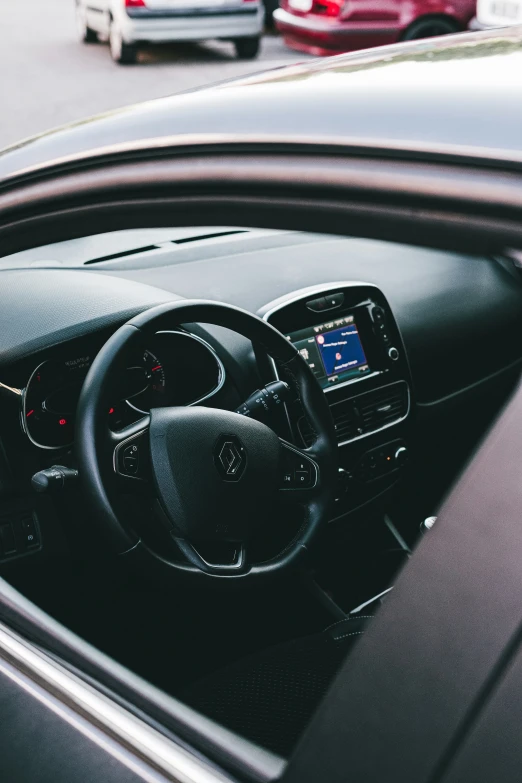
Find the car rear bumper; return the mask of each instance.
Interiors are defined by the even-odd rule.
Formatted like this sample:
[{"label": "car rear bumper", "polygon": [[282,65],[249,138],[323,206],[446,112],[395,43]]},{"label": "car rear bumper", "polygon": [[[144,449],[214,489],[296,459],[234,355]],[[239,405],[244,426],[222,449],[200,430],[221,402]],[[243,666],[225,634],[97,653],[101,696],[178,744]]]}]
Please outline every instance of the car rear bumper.
[{"label": "car rear bumper", "polygon": [[482,31],[491,29],[495,26],[485,24],[479,21],[477,17],[473,17],[468,26],[469,31]]},{"label": "car rear bumper", "polygon": [[132,9],[122,21],[122,32],[125,42],[130,43],[139,41],[162,42],[224,38],[254,37],[261,34],[264,22],[264,7],[257,3],[247,3],[242,6],[214,6],[195,8],[176,9],[170,11],[137,13],[137,9]]},{"label": "car rear bumper", "polygon": [[380,27],[374,23],[362,23],[344,22],[334,19],[330,21],[309,16],[300,16],[289,12],[279,7],[274,13],[274,19],[278,30],[283,34],[286,43],[293,48],[317,54],[330,54],[392,43],[398,39],[399,29],[388,25]]}]

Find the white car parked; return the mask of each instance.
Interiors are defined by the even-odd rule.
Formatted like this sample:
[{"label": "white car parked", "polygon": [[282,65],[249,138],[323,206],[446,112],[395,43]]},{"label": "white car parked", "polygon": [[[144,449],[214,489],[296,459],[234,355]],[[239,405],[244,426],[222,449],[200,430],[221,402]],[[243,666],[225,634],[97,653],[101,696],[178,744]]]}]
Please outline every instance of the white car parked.
[{"label": "white car parked", "polygon": [[117,63],[128,64],[136,61],[139,45],[145,43],[184,41],[198,41],[208,39],[221,39],[233,41],[237,56],[242,59],[255,58],[258,54],[264,21],[264,7],[261,0],[76,0],[77,25],[81,41],[94,42],[100,39],[109,41],[111,56]]},{"label": "white car parked", "polygon": [[478,0],[477,5],[476,15],[469,25],[469,30],[480,30],[503,27],[522,24],[522,0]]}]

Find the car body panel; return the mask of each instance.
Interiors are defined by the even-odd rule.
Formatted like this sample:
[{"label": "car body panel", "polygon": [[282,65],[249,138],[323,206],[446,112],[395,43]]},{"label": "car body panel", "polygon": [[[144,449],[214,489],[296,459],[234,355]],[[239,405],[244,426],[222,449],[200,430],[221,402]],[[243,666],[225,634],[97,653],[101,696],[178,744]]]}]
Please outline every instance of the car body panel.
[{"label": "car body panel", "polygon": [[477,0],[476,17],[477,23],[484,28],[491,28],[522,24],[522,2],[519,0]]},{"label": "car body panel", "polygon": [[[126,150],[191,143],[250,143],[257,140],[268,144],[309,142],[406,152],[470,155],[516,162],[522,161],[522,100],[522,28],[510,28],[500,31],[454,36],[379,49],[290,67],[196,91],[117,110],[22,142],[0,153],[0,181],[36,167],[46,167],[67,157],[88,157],[110,150]],[[510,123],[501,121],[509,115]]]}]

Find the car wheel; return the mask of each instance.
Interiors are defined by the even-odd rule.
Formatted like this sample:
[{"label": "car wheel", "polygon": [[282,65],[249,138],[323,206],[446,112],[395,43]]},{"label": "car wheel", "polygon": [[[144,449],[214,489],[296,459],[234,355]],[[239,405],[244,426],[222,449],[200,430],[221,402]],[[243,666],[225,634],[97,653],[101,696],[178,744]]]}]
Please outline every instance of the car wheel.
[{"label": "car wheel", "polygon": [[98,42],[98,37],[96,31],[89,27],[86,22],[86,14],[84,9],[77,3],[76,10],[76,23],[79,40],[85,43],[94,43]]},{"label": "car wheel", "polygon": [[247,38],[242,38],[234,40],[234,44],[237,57],[240,59],[253,59],[258,56],[260,48],[260,37],[251,37]]},{"label": "car wheel", "polygon": [[404,33],[401,38],[402,41],[406,41],[426,38],[445,35],[455,33],[459,31],[458,25],[449,18],[439,17],[422,18],[411,24]]},{"label": "car wheel", "polygon": [[126,43],[118,26],[112,21],[110,25],[109,36],[109,44],[111,56],[114,61],[119,64],[132,64],[136,62],[137,56],[137,48],[135,44]]}]

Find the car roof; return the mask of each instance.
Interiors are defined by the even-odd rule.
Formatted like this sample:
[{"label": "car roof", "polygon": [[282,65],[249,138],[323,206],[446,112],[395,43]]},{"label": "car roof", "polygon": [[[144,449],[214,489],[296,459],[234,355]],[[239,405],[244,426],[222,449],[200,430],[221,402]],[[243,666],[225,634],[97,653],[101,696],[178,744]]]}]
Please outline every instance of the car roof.
[{"label": "car roof", "polygon": [[104,153],[162,146],[222,143],[282,142],[330,144],[431,154],[466,155],[522,163],[522,26],[479,33],[469,33],[388,46],[287,67],[118,110],[28,139],[0,153],[0,181],[69,159],[86,158]]}]

